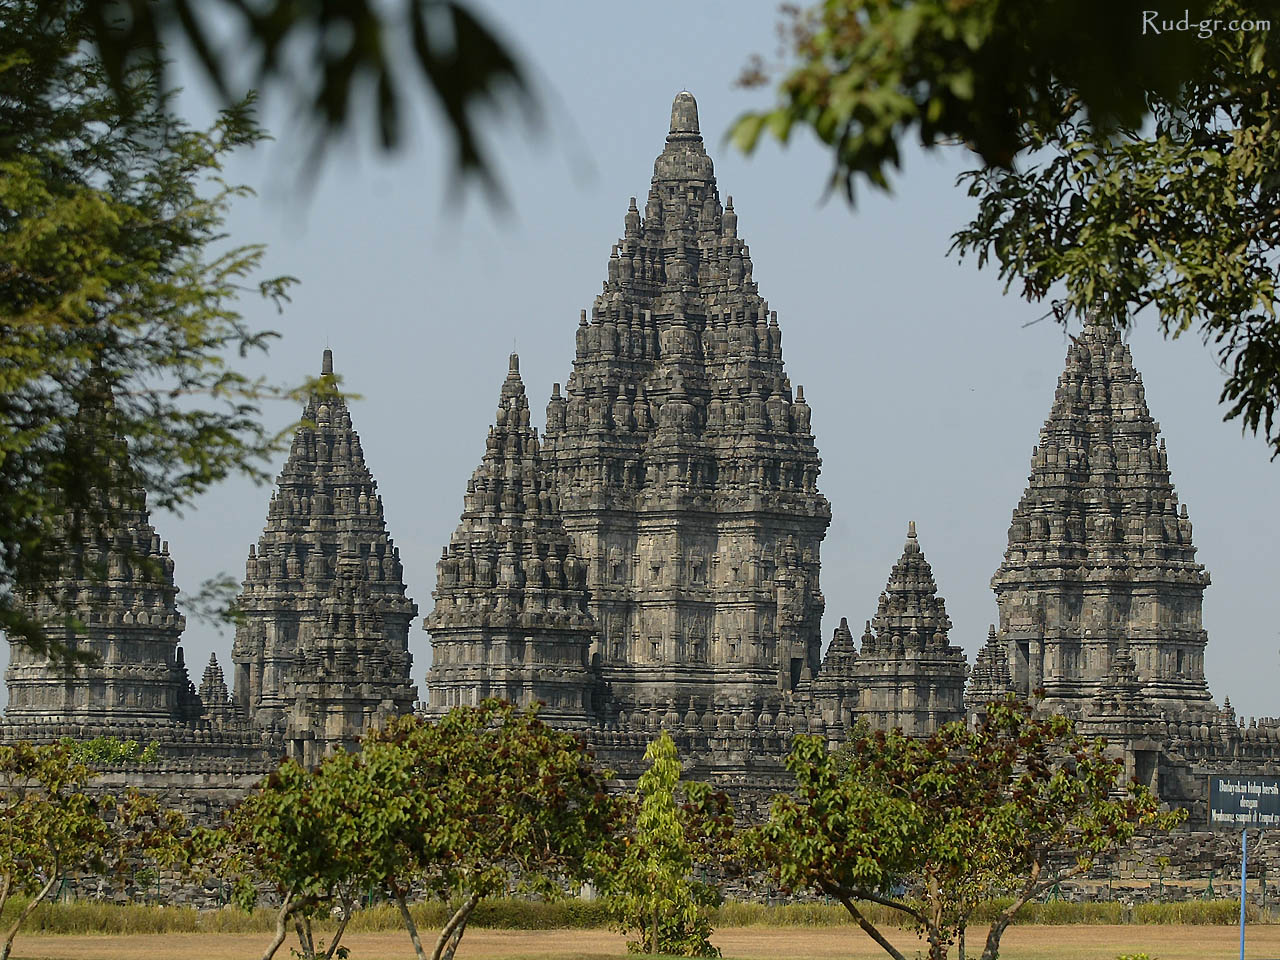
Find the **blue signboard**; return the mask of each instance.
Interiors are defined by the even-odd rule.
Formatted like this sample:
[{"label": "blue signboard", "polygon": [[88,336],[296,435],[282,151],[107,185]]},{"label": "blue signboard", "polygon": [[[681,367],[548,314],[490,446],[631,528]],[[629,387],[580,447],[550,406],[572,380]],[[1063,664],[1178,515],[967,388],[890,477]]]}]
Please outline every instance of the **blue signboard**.
[{"label": "blue signboard", "polygon": [[1210,775],[1209,780],[1209,826],[1233,829],[1280,827],[1280,777],[1221,775]]}]

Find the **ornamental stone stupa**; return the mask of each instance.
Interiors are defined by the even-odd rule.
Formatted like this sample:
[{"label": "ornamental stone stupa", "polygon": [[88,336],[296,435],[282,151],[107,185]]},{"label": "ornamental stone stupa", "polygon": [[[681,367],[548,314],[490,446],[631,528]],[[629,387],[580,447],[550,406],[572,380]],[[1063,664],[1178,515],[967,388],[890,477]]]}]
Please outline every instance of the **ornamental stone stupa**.
[{"label": "ornamental stone stupa", "polygon": [[859,693],[858,715],[865,717],[873,728],[886,729],[900,728],[910,736],[925,736],[941,725],[964,717],[964,690],[967,668],[963,650],[948,641],[951,624],[929,565],[920,546],[915,523],[911,521],[902,557],[895,563],[873,619],[868,623],[854,672]]}]

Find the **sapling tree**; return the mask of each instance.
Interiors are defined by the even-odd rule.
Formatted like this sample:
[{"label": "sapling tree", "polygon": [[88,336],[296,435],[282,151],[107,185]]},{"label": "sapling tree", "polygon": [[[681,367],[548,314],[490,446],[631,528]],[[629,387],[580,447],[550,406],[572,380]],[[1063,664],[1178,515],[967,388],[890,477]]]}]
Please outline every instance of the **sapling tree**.
[{"label": "sapling tree", "polygon": [[[277,899],[275,934],[262,959],[270,960],[294,928],[303,960],[346,956],[341,940],[368,872],[363,851],[370,825],[385,814],[370,803],[373,793],[359,758],[340,751],[309,771],[292,759],[286,761],[232,811],[224,829],[201,832],[195,840],[195,859],[231,879],[234,901],[248,911],[257,903],[260,884],[273,889]],[[338,908],[339,923],[327,946],[315,938],[312,921]]]},{"label": "sapling tree", "polygon": [[624,933],[637,933],[640,939],[628,942],[629,951],[682,956],[718,957],[721,952],[710,943],[711,928],[709,910],[720,902],[719,891],[693,876],[696,867],[716,858],[714,854],[732,832],[733,818],[724,795],[713,793],[705,783],[681,783],[681,765],[675,744],[666,730],[648,746],[645,757],[651,766],[640,777],[632,803],[632,827],[617,862],[609,872],[605,888],[614,921]]}]

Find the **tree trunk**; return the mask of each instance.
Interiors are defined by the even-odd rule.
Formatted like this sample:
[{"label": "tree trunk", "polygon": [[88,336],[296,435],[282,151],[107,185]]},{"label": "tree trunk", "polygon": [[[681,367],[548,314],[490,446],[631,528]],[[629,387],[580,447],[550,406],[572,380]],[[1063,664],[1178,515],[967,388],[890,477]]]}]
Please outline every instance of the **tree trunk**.
[{"label": "tree trunk", "polygon": [[293,895],[292,890],[285,898],[276,919],[275,937],[263,955],[262,960],[270,960],[282,944],[287,934],[287,926],[289,917],[292,911]]},{"label": "tree trunk", "polygon": [[453,960],[456,950],[465,931],[470,914],[478,903],[479,898],[477,897],[471,907],[461,919],[451,935],[441,960]]},{"label": "tree trunk", "polygon": [[840,889],[824,887],[824,892],[834,896],[840,901],[862,929],[895,960],[906,960],[905,956],[899,951],[862,915],[851,898]]},{"label": "tree trunk", "polygon": [[1034,863],[1030,875],[1022,890],[1012,903],[992,921],[980,960],[997,960],[1000,940],[1007,927],[1011,924],[1017,912],[1034,897],[1047,890],[1055,883],[1081,872],[1081,866],[1074,867],[1044,882],[1039,881],[1043,868],[1040,863]]},{"label": "tree trunk", "polygon": [[343,913],[339,924],[334,934],[328,949],[325,954],[325,960],[332,960],[336,953],[343,934],[351,918],[353,911],[353,906],[352,902],[348,900],[344,900],[342,905],[343,907]]},{"label": "tree trunk", "polygon": [[396,887],[394,892],[401,914],[415,951],[418,960],[427,960],[427,956],[423,948],[416,925],[412,918],[406,903],[403,891]]},{"label": "tree trunk", "polygon": [[0,945],[0,960],[8,960],[12,949],[12,945],[22,925],[38,905],[49,893],[57,881],[60,871],[55,867],[49,880],[40,891],[24,908],[19,914],[7,932],[3,945]]},{"label": "tree trunk", "polygon": [[309,918],[302,916],[294,915],[294,923],[300,946],[300,950],[303,960],[316,960],[313,942],[311,935]]},{"label": "tree trunk", "polygon": [[480,899],[475,893],[469,894],[441,931],[432,955],[431,960],[452,960],[453,952],[461,938],[466,922]]},{"label": "tree trunk", "polygon": [[966,960],[965,939],[966,923],[960,922],[958,929],[958,960]]}]

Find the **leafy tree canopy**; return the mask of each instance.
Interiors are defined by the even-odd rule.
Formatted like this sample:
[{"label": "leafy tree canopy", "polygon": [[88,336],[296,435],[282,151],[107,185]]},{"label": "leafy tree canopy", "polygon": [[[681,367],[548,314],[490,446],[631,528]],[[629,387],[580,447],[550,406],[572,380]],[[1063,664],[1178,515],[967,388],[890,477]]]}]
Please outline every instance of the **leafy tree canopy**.
[{"label": "leafy tree canopy", "polygon": [[102,737],[84,744],[68,740],[41,747],[21,741],[0,745],[0,913],[14,893],[30,897],[1,934],[0,960],[7,960],[22,925],[63,879],[78,872],[114,873],[142,858],[162,864],[178,862],[183,858],[179,835],[185,825],[181,815],[165,808],[154,798],[132,789],[120,797],[88,788],[96,774],[91,764],[145,762],[154,757],[154,748]]},{"label": "leafy tree canopy", "polygon": [[[544,725],[535,714],[492,699],[473,707],[458,707],[436,723],[407,715],[365,738],[360,754],[336,753],[309,771],[290,759],[235,809],[225,829],[203,832],[196,841],[204,866],[234,879],[237,902],[250,909],[262,884],[274,889],[279,904],[275,938],[263,957],[270,960],[294,926],[305,960],[342,955],[341,937],[360,890],[380,889],[397,904],[418,957],[429,956],[407,904],[411,895],[425,894],[451,904],[454,910],[430,953],[432,960],[451,960],[475,908],[485,898],[518,891],[559,898],[602,871],[622,811],[606,790],[610,773],[597,768],[578,738]],[[313,937],[311,920],[336,908],[341,921],[327,948]]]},{"label": "leafy tree canopy", "polygon": [[[1005,283],[1030,301],[1044,300],[1060,283],[1066,291],[1057,316],[1095,310],[1121,327],[1149,307],[1168,336],[1195,329],[1214,349],[1227,375],[1222,394],[1226,416],[1263,435],[1280,455],[1280,328],[1275,315],[1280,227],[1280,133],[1275,126],[1275,92],[1280,85],[1280,30],[1273,29],[1274,6],[1252,0],[1189,0],[1172,5],[1085,0],[972,0],[829,0],[809,12],[793,11],[788,37],[790,53],[777,107],[740,118],[733,137],[749,151],[766,131],[785,142],[797,127],[811,129],[833,152],[833,180],[851,200],[859,177],[886,189],[905,142],[915,136],[927,149],[960,142],[980,156],[981,166],[960,178],[979,205],[975,218],[954,235],[953,253],[996,266]],[[757,64],[746,79],[760,83],[766,76]]]},{"label": "leafy tree canopy", "polygon": [[[788,889],[813,888],[839,900],[868,935],[897,960],[904,957],[859,909],[858,901],[871,901],[898,910],[911,919],[927,943],[930,960],[944,960],[976,904],[994,889],[1013,891],[1013,902],[993,920],[981,957],[995,960],[1003,931],[1025,904],[1063,879],[1088,870],[1096,859],[1124,846],[1142,828],[1168,829],[1186,813],[1160,813],[1151,791],[1135,783],[1114,796],[1121,765],[1100,742],[1086,743],[1064,716],[1034,717],[1027,706],[1011,701],[994,705],[977,729],[960,722],[945,725],[926,739],[913,739],[895,731],[858,736],[834,754],[819,737],[797,737],[787,765],[798,781],[794,795],[776,797],[768,821],[744,835],[743,846]],[[905,882],[917,891],[918,900],[897,893]]]},{"label": "leafy tree canopy", "polygon": [[229,203],[249,192],[219,179],[227,154],[263,139],[248,101],[226,110],[210,131],[192,130],[174,116],[147,63],[138,63],[114,78],[136,97],[136,109],[123,113],[111,88],[112,78],[90,43],[97,29],[93,4],[15,0],[0,6],[0,630],[39,649],[49,639],[23,603],[59,569],[58,545],[68,526],[94,525],[111,533],[121,512],[139,508],[143,489],[156,507],[178,508],[231,472],[246,471],[261,478],[278,439],[262,427],[258,402],[269,396],[299,397],[316,382],[288,391],[235,370],[234,358],[265,348],[274,334],[254,328],[236,312],[236,298],[248,289],[280,302],[289,278],[253,282],[263,255],[262,247],[226,245],[223,224]]},{"label": "leafy tree canopy", "polygon": [[[395,818],[399,804],[380,809],[372,803],[375,792],[366,770],[357,756],[340,751],[309,771],[290,758],[232,811],[225,829],[199,832],[194,841],[197,861],[231,880],[235,903],[250,911],[257,901],[260,885],[273,889],[278,901],[275,935],[263,957],[269,960],[283,943],[292,924],[298,938],[300,955],[306,960],[346,956],[340,942],[362,889],[370,882],[369,866],[364,856],[368,844],[376,840],[381,823]],[[316,940],[311,922],[337,908],[339,923],[327,946]]]},{"label": "leafy tree canopy", "polygon": [[435,723],[408,716],[399,718],[367,739],[360,758],[380,792],[375,808],[392,810],[383,829],[365,843],[372,875],[384,885],[398,905],[419,960],[428,958],[405,901],[412,887],[453,905],[455,911],[438,935],[430,960],[451,960],[479,901],[513,891],[553,898],[565,896],[585,880],[599,880],[618,830],[619,805],[606,791],[611,772],[599,769],[577,736],[551,728],[538,719],[535,708],[523,710],[491,698],[474,707],[457,707]]},{"label": "leafy tree canopy", "polygon": [[[374,118],[378,139],[386,149],[400,145],[414,89],[420,84],[439,108],[451,139],[457,173],[477,176],[491,189],[496,187],[492,165],[483,149],[476,119],[480,111],[512,113],[536,122],[538,105],[525,70],[511,46],[465,4],[454,0],[399,0],[391,4],[367,0],[266,0],[87,0],[89,36],[104,66],[106,79],[126,112],[146,103],[130,80],[130,70],[139,61],[152,65],[156,90],[163,80],[165,51],[190,46],[207,77],[229,104],[237,98],[233,92],[244,82],[292,98],[295,115],[311,117],[325,135],[337,135],[366,115]],[[57,15],[67,8],[64,0],[46,0],[41,7]]]}]

